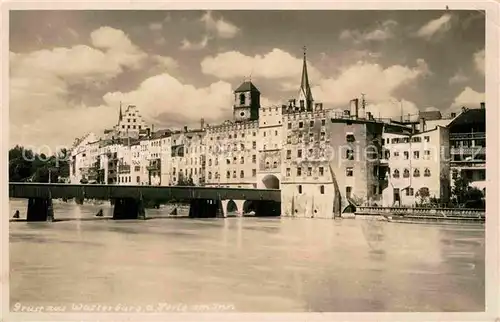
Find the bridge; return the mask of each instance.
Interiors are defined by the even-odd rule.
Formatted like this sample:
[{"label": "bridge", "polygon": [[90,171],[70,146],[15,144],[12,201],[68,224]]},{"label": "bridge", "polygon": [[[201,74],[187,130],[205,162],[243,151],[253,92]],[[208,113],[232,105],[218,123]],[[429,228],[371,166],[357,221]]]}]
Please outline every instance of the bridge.
[{"label": "bridge", "polygon": [[53,221],[54,217],[52,199],[88,199],[109,200],[114,204],[113,219],[146,219],[144,204],[145,200],[185,200],[190,202],[189,216],[198,218],[217,217],[227,217],[228,202],[233,201],[240,212],[253,210],[257,216],[279,216],[281,212],[281,193],[279,189],[255,189],[231,188],[168,186],[135,186],[88,184],[36,183],[10,183],[9,184],[9,198],[28,198],[27,221]]}]

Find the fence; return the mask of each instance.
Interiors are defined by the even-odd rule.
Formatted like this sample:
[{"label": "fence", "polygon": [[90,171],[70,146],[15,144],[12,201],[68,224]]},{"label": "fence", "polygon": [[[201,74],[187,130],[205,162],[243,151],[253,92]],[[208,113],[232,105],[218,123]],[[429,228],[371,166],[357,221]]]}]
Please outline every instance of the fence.
[{"label": "fence", "polygon": [[418,217],[426,217],[433,218],[431,217],[452,218],[462,218],[467,219],[472,218],[485,219],[485,211],[481,209],[444,208],[424,208],[402,207],[381,207],[361,206],[356,208],[356,215],[376,215],[389,216]]}]

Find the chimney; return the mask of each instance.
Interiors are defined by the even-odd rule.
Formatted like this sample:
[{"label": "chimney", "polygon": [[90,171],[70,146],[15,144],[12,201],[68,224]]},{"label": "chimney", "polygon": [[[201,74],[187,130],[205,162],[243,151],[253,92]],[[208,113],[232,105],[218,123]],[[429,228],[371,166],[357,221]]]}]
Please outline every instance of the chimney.
[{"label": "chimney", "polygon": [[481,102],[480,104],[480,108],[483,109],[485,109],[485,102]]},{"label": "chimney", "polygon": [[424,118],[420,118],[420,130],[421,132],[425,131],[425,120]]},{"label": "chimney", "polygon": [[454,112],[451,113],[451,118],[455,118],[456,117],[456,113]]},{"label": "chimney", "polygon": [[466,110],[468,109],[464,106],[462,106],[462,112],[468,111]]},{"label": "chimney", "polygon": [[186,126],[184,126],[184,132],[188,132],[188,127]]},{"label": "chimney", "polygon": [[204,118],[201,118],[200,123],[200,128],[203,130],[205,126],[205,123]]}]

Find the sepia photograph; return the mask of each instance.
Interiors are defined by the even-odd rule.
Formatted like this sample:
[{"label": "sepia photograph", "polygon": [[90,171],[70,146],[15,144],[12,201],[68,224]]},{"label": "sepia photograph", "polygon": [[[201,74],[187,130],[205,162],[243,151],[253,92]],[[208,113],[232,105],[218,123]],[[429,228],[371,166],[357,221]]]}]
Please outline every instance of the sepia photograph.
[{"label": "sepia photograph", "polygon": [[126,314],[220,313],[408,313],[484,313],[487,309],[487,288],[497,295],[498,286],[487,275],[487,269],[498,270],[496,258],[487,261],[486,239],[490,216],[498,217],[498,155],[497,130],[485,125],[498,115],[498,93],[487,92],[486,69],[498,75],[497,56],[486,56],[488,15],[485,9],[455,9],[451,4],[437,9],[322,10],[234,9],[143,9],[136,7],[113,9],[6,9],[5,90],[7,94],[3,140],[6,159],[5,230],[8,300],[3,315],[28,314],[35,320],[47,314],[87,314]]}]

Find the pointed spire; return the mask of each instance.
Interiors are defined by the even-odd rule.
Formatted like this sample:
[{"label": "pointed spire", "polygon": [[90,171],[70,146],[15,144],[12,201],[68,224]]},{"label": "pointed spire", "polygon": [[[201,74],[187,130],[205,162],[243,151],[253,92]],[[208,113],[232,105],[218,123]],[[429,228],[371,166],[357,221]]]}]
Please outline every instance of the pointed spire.
[{"label": "pointed spire", "polygon": [[122,112],[122,103],[120,100],[120,104],[119,117],[119,122],[121,122],[123,117]]},{"label": "pointed spire", "polygon": [[303,66],[301,82],[300,90],[304,96],[306,101],[306,105],[308,109],[312,108],[312,104],[313,100],[312,94],[309,82],[307,67],[306,51],[306,47],[304,45],[303,50],[304,50],[303,57]]}]

